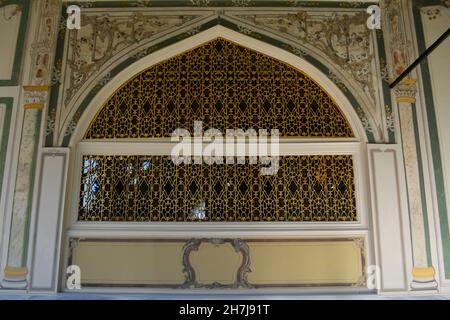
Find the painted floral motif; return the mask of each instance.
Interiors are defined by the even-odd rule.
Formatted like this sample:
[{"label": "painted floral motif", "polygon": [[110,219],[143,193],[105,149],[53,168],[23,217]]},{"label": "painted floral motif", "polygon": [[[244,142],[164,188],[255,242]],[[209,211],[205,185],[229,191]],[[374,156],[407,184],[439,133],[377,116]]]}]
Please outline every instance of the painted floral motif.
[{"label": "painted floral motif", "polygon": [[209,6],[211,4],[210,0],[190,0],[190,1],[193,6]]},{"label": "painted floral motif", "polygon": [[76,112],[66,129],[65,134],[64,132],[64,137],[69,136],[71,136],[75,130],[78,122],[81,116],[82,115],[78,112]]},{"label": "painted floral motif", "polygon": [[426,13],[429,20],[434,20],[439,17],[441,16],[441,12],[439,8],[432,8],[430,9],[423,9]]},{"label": "painted floral motif", "polygon": [[52,76],[50,80],[50,85],[52,86],[60,83],[62,75],[61,72],[62,64],[61,60],[58,60],[53,67]]},{"label": "painted floral motif", "polygon": [[390,105],[386,105],[385,107],[386,125],[388,132],[395,132],[395,120],[392,108]]},{"label": "painted floral motif", "polygon": [[44,9],[42,13],[41,20],[36,31],[37,36],[35,41],[33,42],[31,51],[32,67],[32,73],[30,79],[29,78],[30,83],[38,85],[48,85],[52,76],[52,63],[51,59],[52,55],[51,53],[54,48],[55,40],[52,35],[57,28],[58,20],[56,15],[57,15],[59,7],[59,2],[54,0],[46,0],[44,3]]},{"label": "painted floral motif", "polygon": [[235,6],[241,6],[239,7],[249,6],[251,2],[251,0],[232,0],[232,4]]},{"label": "painted floral motif", "polygon": [[308,55],[308,53],[305,48],[299,46],[295,46],[286,44],[282,46],[284,49],[291,52],[300,57],[304,57]]},{"label": "painted floral motif", "polygon": [[251,35],[253,34],[253,30],[248,27],[241,25],[239,25],[238,28],[239,32],[240,32],[246,35]]},{"label": "painted floral motif", "polygon": [[196,34],[200,32],[200,26],[197,26],[187,31],[187,34],[191,36]]},{"label": "painted floral motif", "polygon": [[105,14],[98,16],[94,16],[86,15],[82,16],[82,26],[84,27],[79,30],[69,30],[69,51],[67,61],[69,76],[68,84],[66,82],[64,104],[68,105],[73,96],[88,79],[99,71],[105,63],[111,59],[116,53],[130,46],[141,42],[150,38],[159,32],[162,32],[169,28],[180,26],[194,18],[195,16],[172,15],[170,16],[145,15],[141,13],[135,13],[131,16],[112,16]]},{"label": "painted floral motif", "polygon": [[393,77],[393,73],[390,67],[386,62],[384,59],[380,59],[380,74],[382,78],[385,82],[389,83],[392,81]]},{"label": "painted floral motif", "polygon": [[399,75],[409,66],[410,62],[411,43],[406,38],[402,22],[403,18],[401,12],[401,4],[399,0],[391,0],[389,1],[384,1],[383,8],[385,7],[383,19],[387,22],[384,27],[386,32],[389,36],[388,40],[390,56],[389,65],[390,77],[395,78]]},{"label": "painted floral motif", "polygon": [[151,6],[151,1],[147,0],[138,0],[134,5],[138,7],[147,7]]},{"label": "painted floral motif", "polygon": [[[296,13],[278,14],[263,13],[251,15],[238,15],[238,17],[246,20],[259,27],[262,26],[274,30],[278,33],[291,36],[300,43],[304,43],[317,49],[326,54],[332,61],[338,65],[354,79],[355,79],[370,99],[375,102],[375,92],[372,73],[373,51],[370,38],[370,32],[366,25],[367,15],[361,12],[357,13],[335,13],[331,15],[314,14],[306,11],[300,11]],[[250,32],[247,27],[245,31]]]},{"label": "painted floral motif", "polygon": [[362,108],[358,106],[356,109],[356,111],[363,127],[367,133],[374,133],[374,131],[371,125],[369,120],[368,120],[366,115]]},{"label": "painted floral motif", "polygon": [[52,108],[48,115],[47,114],[46,128],[45,135],[48,136],[54,133],[55,129],[56,117],[56,108]]},{"label": "painted floral motif", "polygon": [[348,2],[342,2],[338,5],[341,7],[346,8],[358,8],[362,7],[366,5],[367,7],[367,4],[361,1],[350,1]]},{"label": "painted floral motif", "polygon": [[341,90],[346,91],[347,89],[342,81],[340,77],[331,70],[329,70],[329,74],[328,75],[329,79],[333,81]]}]

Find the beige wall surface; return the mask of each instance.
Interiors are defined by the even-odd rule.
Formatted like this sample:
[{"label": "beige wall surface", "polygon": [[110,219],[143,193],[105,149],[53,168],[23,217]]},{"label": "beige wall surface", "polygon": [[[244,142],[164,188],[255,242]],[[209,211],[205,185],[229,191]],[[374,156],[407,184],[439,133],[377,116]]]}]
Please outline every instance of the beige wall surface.
[{"label": "beige wall surface", "polygon": [[[439,47],[434,50],[432,54],[428,57],[428,61],[431,78],[431,83],[433,91],[433,96],[438,127],[440,147],[442,158],[443,173],[445,181],[447,205],[448,211],[450,210],[450,125],[450,62],[450,42],[449,39],[441,43]],[[439,11],[432,11],[436,13],[433,17],[429,15],[428,10],[422,10],[422,20],[424,28],[424,34],[427,48],[450,27],[450,8],[446,8],[439,6],[434,8]]]},{"label": "beige wall surface", "polygon": [[16,5],[8,5],[0,9],[0,37],[1,41],[0,50],[0,80],[9,79],[11,75],[14,62],[15,52],[20,23],[21,13],[16,14],[8,18],[16,8]]},{"label": "beige wall surface", "polygon": [[[241,240],[241,245],[248,248],[242,251],[230,242],[216,242],[211,239],[202,239],[198,247],[192,250],[187,250],[189,239],[169,240],[160,239],[134,240],[82,240],[74,247],[70,264],[79,266],[81,270],[81,285],[92,287],[100,286],[113,287],[118,286],[165,287],[180,288],[183,284],[193,282],[191,287],[198,288],[213,286],[227,288],[241,287],[330,286],[365,287],[365,253],[364,240],[360,238],[320,239],[300,238],[298,239],[255,239]],[[193,270],[194,278],[189,280],[182,271]],[[244,262],[248,256],[250,262],[247,270]],[[241,281],[247,277],[247,284]]]}]

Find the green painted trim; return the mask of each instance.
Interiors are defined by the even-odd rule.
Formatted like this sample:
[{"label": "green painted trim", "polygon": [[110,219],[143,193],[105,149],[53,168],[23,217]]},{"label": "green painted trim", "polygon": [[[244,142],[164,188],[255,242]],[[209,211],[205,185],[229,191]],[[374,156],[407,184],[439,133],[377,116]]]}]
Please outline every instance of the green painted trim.
[{"label": "green painted trim", "polygon": [[[30,171],[30,175],[28,179],[28,191],[27,206],[25,214],[24,233],[22,245],[21,262],[22,266],[26,266],[27,260],[28,246],[29,232],[31,213],[31,209],[33,197],[34,182],[36,166],[37,152],[39,145],[40,132],[42,116],[42,110],[29,109],[24,111],[23,118],[25,121],[25,112],[37,112],[36,119],[36,125],[34,129],[34,140],[33,153]],[[15,180],[17,184],[17,177],[18,173],[16,172]],[[23,131],[21,133],[21,142],[22,144]],[[14,200],[13,207],[14,209],[15,202]],[[10,236],[10,242],[11,240],[11,234]],[[9,258],[9,252],[8,254],[8,260]],[[20,158],[20,151],[19,156]],[[14,219],[14,217],[11,218]]]},{"label": "green painted trim", "polygon": [[[28,178],[28,191],[27,206],[25,214],[24,233],[22,245],[21,260],[21,266],[26,266],[27,260],[28,248],[29,230],[31,218],[31,209],[33,197],[34,184],[36,167],[37,152],[39,147],[40,131],[42,119],[42,110],[30,109],[23,112],[23,123],[25,119],[25,112],[37,112],[36,119],[36,125],[34,129],[34,140],[33,153],[30,171],[30,175]],[[23,124],[21,134],[20,143],[22,143],[23,131]],[[17,183],[18,172],[16,172],[15,181]],[[9,251],[7,259],[9,262],[10,256]],[[15,198],[13,204],[13,211],[15,206]],[[11,235],[10,233],[9,241],[11,241]],[[19,150],[19,152],[19,158],[21,155]],[[14,215],[11,219],[14,220]],[[18,162],[16,165],[18,166]]]},{"label": "green painted trim", "polygon": [[[54,60],[54,69],[58,67],[58,64],[61,64],[63,59],[65,42],[66,30],[65,28],[59,28],[57,35],[57,39]],[[60,88],[60,83],[58,80],[56,83],[52,83],[50,87],[49,98],[49,102],[47,111],[46,115],[46,119],[48,119],[52,112],[56,113],[58,105],[58,99]],[[48,133],[46,133],[44,138],[45,146],[54,146],[54,135],[53,131]],[[67,13],[66,9],[63,4],[63,7],[61,8],[60,19],[67,19]],[[55,128],[52,130],[56,130],[56,126]]]},{"label": "green painted trim", "polygon": [[[437,200],[439,216],[444,266],[445,278],[450,280],[450,233],[448,221],[449,218],[446,204],[445,187],[443,174],[441,154],[439,140],[439,135],[437,127],[437,122],[431,82],[431,76],[427,58],[420,64],[420,69],[422,77],[423,91],[427,93],[424,97],[426,104],[426,109],[428,121],[428,128],[431,146]],[[417,38],[418,47],[420,52],[424,52],[426,49],[424,32],[423,31],[423,25],[420,13],[420,4],[424,5],[422,1],[416,1],[413,6],[413,13]],[[432,1],[427,1],[426,5],[432,5]],[[440,0],[437,4],[441,4]]]},{"label": "green painted trim", "polygon": [[3,129],[0,148],[0,195],[2,191],[3,180],[5,165],[7,151],[11,121],[12,110],[13,106],[14,99],[11,97],[0,97],[0,104],[5,104],[5,112],[3,122]]},{"label": "green painted trim", "polygon": [[419,8],[425,6],[443,5],[444,6],[446,0],[413,0],[414,4],[414,6],[419,7]]},{"label": "green painted trim", "polygon": [[28,20],[29,8],[29,0],[8,0],[1,4],[3,5],[18,4],[22,5],[22,13],[21,13],[19,29],[16,46],[14,59],[13,68],[10,79],[0,80],[0,86],[14,86],[18,85],[19,78],[21,70],[22,64],[23,51],[25,42],[25,38]]},{"label": "green painted trim", "polygon": [[30,229],[31,217],[31,212],[33,196],[35,177],[36,172],[37,156],[39,146],[40,132],[42,116],[42,110],[37,110],[36,122],[33,153],[32,166],[30,171],[29,184],[29,195],[27,201],[27,206],[25,226],[23,242],[22,261],[22,265],[26,267],[27,261],[28,249]]},{"label": "green painted trim", "polygon": [[[384,41],[384,36],[380,29],[380,32],[376,31],[376,36],[378,51],[378,56],[380,61],[383,60],[387,65],[386,49]],[[384,104],[382,107],[384,110],[386,105],[391,106],[392,116],[394,116],[394,110],[392,104],[391,94],[388,82],[381,78],[382,84],[382,91]],[[396,144],[396,135],[395,131],[390,131],[392,130],[387,129],[388,136],[388,140],[389,144]],[[384,119],[384,122],[387,123],[387,119]]]},{"label": "green painted trim", "polygon": [[421,147],[419,137],[419,133],[417,115],[417,108],[415,103],[412,103],[412,114],[415,138],[417,159],[418,163],[418,170],[420,182],[420,188],[423,218],[425,237],[425,241],[427,256],[427,261],[428,267],[432,266],[431,250],[430,237],[427,206],[426,203],[427,203],[425,195],[425,189],[424,176]]}]

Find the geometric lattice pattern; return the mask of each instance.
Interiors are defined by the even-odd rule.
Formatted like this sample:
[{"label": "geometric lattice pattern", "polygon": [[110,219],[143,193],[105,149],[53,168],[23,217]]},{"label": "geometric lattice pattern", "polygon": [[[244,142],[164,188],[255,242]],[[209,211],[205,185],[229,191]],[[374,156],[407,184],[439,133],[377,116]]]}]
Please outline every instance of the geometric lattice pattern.
[{"label": "geometric lattice pattern", "polygon": [[85,134],[86,139],[154,138],[169,137],[176,128],[184,128],[193,133],[193,121],[202,121],[204,129],[215,128],[225,133],[225,129],[278,129],[281,137],[317,137],[342,138],[354,136],[350,125],[336,104],[322,88],[306,75],[289,65],[221,38],[218,38],[201,46],[160,63],[140,73],[128,81],[107,100]]},{"label": "geometric lattice pattern", "polygon": [[357,217],[352,155],[325,155],[281,156],[278,174],[265,176],[260,174],[261,165],[239,164],[229,164],[215,165],[199,164],[175,165],[170,156],[152,156],[84,155],[83,159],[78,221],[197,221],[191,214],[192,209],[202,200],[206,203],[206,217],[203,221],[237,222],[242,221],[355,221]]}]

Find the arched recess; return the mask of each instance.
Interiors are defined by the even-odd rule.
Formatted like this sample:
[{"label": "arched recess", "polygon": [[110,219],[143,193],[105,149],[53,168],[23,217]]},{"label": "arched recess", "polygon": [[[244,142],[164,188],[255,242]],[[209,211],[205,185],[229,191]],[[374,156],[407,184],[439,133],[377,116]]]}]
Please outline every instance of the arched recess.
[{"label": "arched recess", "polygon": [[[243,237],[250,235],[262,235],[271,237],[301,236],[342,237],[360,235],[367,239],[366,249],[368,253],[366,263],[371,263],[371,245],[369,227],[369,216],[366,149],[367,138],[366,133],[352,105],[336,85],[314,66],[302,59],[283,50],[235,32],[220,26],[216,27],[153,53],[128,67],[102,88],[83,114],[71,139],[70,146],[73,150],[71,158],[65,225],[67,232],[66,254],[65,263],[70,255],[68,247],[70,239],[84,237],[105,237],[113,238],[130,236],[139,238],[148,236],[173,237]],[[291,155],[299,156],[306,155],[350,155],[353,159],[353,166],[357,214],[356,218],[345,221],[284,222],[280,221],[259,223],[254,221],[228,223],[224,222],[204,222],[200,223],[183,221],[162,223],[149,221],[140,222],[78,221],[78,208],[80,192],[80,167],[83,155],[94,154],[110,154],[116,150],[117,154],[132,155],[141,155],[143,143],[159,143],[147,138],[140,142],[131,140],[109,139],[102,141],[89,140],[84,139],[90,125],[106,101],[125,83],[136,75],[151,67],[217,38],[221,38],[280,61],[301,71],[323,89],[338,107],[353,133],[342,138],[307,137],[295,142],[285,139],[281,139],[282,148]],[[162,154],[167,154],[168,147],[162,146]]]},{"label": "arched recess", "polygon": [[[220,25],[217,25],[206,30],[163,48],[144,57],[123,69],[121,66],[111,65],[108,70],[117,69],[121,70],[92,97],[90,93],[77,100],[79,107],[73,109],[62,125],[62,132],[68,132],[69,127],[76,127],[70,130],[71,134],[60,134],[56,145],[71,146],[81,139],[90,121],[107,97],[125,82],[131,75],[139,72],[146,68],[217,37],[222,37],[287,63],[311,76],[321,87],[325,89],[338,104],[356,132],[357,137],[369,142],[380,141],[380,135],[370,114],[365,112],[351,93],[351,89],[346,90],[351,96],[352,102],[346,95],[330,78],[317,67],[303,58],[287,51],[284,49],[235,31]],[[98,81],[109,73],[105,71],[98,75]],[[80,119],[74,121],[75,115]]]},{"label": "arched recess", "polygon": [[[103,87],[91,102],[79,121],[70,141],[70,145],[75,154],[79,148],[79,145],[84,143],[83,138],[96,115],[110,96],[135,75],[159,63],[219,37],[283,62],[301,71],[323,88],[339,108],[349,123],[354,135],[353,138],[332,139],[302,138],[302,142],[309,146],[308,151],[314,153],[316,142],[329,143],[331,154],[342,152],[340,148],[349,146],[348,152],[352,154],[358,154],[358,159],[355,165],[355,169],[359,180],[366,180],[367,173],[365,155],[365,146],[367,138],[364,128],[351,104],[339,88],[325,75],[311,64],[297,56],[283,50],[220,26],[215,26],[207,31],[198,34],[147,56],[125,69]],[[358,201],[362,213],[358,222],[349,222],[350,225],[367,228],[368,224],[367,215],[369,209],[368,204],[368,189],[366,181],[362,181],[358,186],[359,192],[357,193]],[[74,174],[69,182],[69,195],[77,198],[79,182],[79,174]],[[69,216],[68,223],[76,223],[76,219],[73,215],[76,204],[73,200],[65,202],[71,206],[67,211]],[[72,157],[70,170],[74,173],[79,173],[80,158]],[[127,146],[127,143],[111,139],[111,143],[117,142]],[[95,152],[96,145],[91,150]],[[301,226],[307,228],[309,226]]]}]

